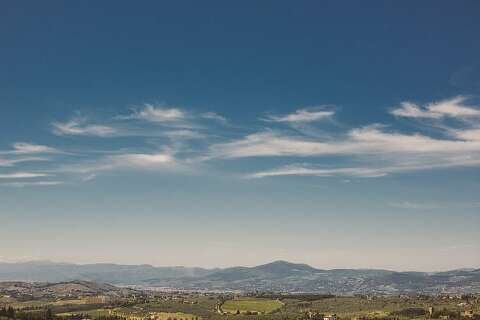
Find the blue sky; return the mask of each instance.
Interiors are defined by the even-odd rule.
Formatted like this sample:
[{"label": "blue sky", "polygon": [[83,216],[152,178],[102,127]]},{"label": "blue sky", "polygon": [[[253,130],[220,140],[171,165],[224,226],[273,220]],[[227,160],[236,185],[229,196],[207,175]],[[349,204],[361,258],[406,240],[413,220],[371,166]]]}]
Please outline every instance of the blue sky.
[{"label": "blue sky", "polygon": [[480,266],[480,196],[480,81],[479,2],[415,1],[368,3],[357,1],[241,1],[190,1],[129,3],[117,1],[67,3],[63,1],[0,3],[0,181],[0,259],[7,261],[38,259],[78,262],[150,263],[156,265],[222,266],[253,265],[277,259],[305,262],[321,268],[369,267],[402,270],[438,270]]}]

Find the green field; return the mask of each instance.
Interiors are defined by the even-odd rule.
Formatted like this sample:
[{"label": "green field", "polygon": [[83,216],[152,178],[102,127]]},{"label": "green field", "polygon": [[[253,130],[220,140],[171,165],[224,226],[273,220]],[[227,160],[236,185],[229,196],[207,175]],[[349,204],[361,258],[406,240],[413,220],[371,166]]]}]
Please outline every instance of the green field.
[{"label": "green field", "polygon": [[223,312],[236,313],[239,309],[240,313],[251,312],[270,313],[282,307],[283,303],[278,300],[273,300],[253,298],[240,298],[242,299],[228,300],[222,306]]},{"label": "green field", "polygon": [[90,317],[94,318],[102,316],[106,316],[109,315],[109,310],[105,309],[93,309],[95,310],[90,310],[84,311],[86,310],[71,311],[73,312],[57,313],[56,315],[61,317],[64,316],[71,316],[77,314],[82,314],[92,316]]},{"label": "green field", "polygon": [[192,314],[188,314],[180,312],[171,313],[169,312],[155,312],[150,315],[154,315],[156,319],[163,320],[195,320],[200,319],[200,318]]}]

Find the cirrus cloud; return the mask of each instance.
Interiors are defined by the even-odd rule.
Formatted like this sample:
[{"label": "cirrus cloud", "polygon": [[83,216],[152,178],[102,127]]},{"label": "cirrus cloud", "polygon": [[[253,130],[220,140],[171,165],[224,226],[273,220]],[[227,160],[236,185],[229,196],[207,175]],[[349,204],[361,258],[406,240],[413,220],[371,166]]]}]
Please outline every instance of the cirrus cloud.
[{"label": "cirrus cloud", "polygon": [[110,126],[105,125],[91,124],[86,124],[86,119],[77,117],[65,122],[55,122],[52,124],[53,128],[53,133],[60,136],[65,135],[93,136],[104,137],[111,136],[116,133],[116,129]]},{"label": "cirrus cloud", "polygon": [[390,113],[398,117],[419,118],[424,118],[439,119],[444,117],[461,118],[477,117],[480,116],[480,110],[464,104],[467,98],[463,96],[458,96],[451,99],[444,100],[439,102],[429,103],[425,107],[421,107],[411,102],[402,102],[400,107],[392,109]]},{"label": "cirrus cloud", "polygon": [[0,174],[0,179],[27,179],[31,178],[44,177],[49,176],[49,174],[36,172],[14,172],[12,173]]},{"label": "cirrus cloud", "polygon": [[119,116],[118,118],[123,120],[134,119],[142,120],[152,122],[157,122],[161,123],[170,122],[175,122],[187,119],[187,114],[184,110],[177,108],[171,107],[167,107],[160,105],[148,104],[147,102],[142,108],[134,109],[132,114],[124,116]]},{"label": "cirrus cloud", "polygon": [[311,122],[321,120],[329,119],[334,115],[334,111],[326,110],[322,107],[314,107],[308,108],[300,109],[290,114],[280,116],[276,115],[272,115],[268,116],[262,120],[269,122],[277,122],[292,123]]}]

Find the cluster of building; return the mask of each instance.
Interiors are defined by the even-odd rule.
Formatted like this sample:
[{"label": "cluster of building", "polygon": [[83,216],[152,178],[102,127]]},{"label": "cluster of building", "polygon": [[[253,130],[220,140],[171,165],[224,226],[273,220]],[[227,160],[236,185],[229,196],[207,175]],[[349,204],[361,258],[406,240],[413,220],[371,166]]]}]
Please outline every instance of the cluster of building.
[{"label": "cluster of building", "polygon": [[306,314],[307,318],[313,320],[337,320],[337,315],[335,314],[324,314],[319,312],[313,311],[308,311]]},{"label": "cluster of building", "polygon": [[470,309],[466,310],[461,314],[465,317],[472,318],[476,316],[479,316],[478,312],[477,314],[473,309]]}]

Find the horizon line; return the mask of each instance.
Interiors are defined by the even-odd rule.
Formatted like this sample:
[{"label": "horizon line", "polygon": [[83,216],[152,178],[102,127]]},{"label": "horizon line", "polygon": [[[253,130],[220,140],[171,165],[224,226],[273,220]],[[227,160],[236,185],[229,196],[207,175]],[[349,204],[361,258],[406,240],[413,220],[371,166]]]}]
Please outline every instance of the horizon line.
[{"label": "horizon line", "polygon": [[179,265],[158,265],[147,263],[129,263],[107,262],[88,262],[86,263],[62,261],[57,261],[49,259],[44,259],[12,260],[9,261],[0,259],[0,264],[17,264],[40,263],[59,264],[83,266],[88,265],[102,265],[131,266],[148,266],[156,268],[188,268],[192,269],[195,268],[209,270],[213,270],[218,269],[222,270],[226,269],[239,267],[248,268],[252,268],[279,262],[300,265],[305,265],[320,271],[349,270],[372,270],[396,272],[409,272],[432,273],[436,273],[453,271],[464,270],[471,270],[471,271],[480,269],[480,266],[470,266],[448,269],[431,271],[421,271],[417,269],[394,269],[375,267],[347,267],[325,268],[314,266],[310,264],[302,262],[295,262],[279,259],[270,261],[270,262],[251,265],[233,265],[218,267],[197,266]]}]

